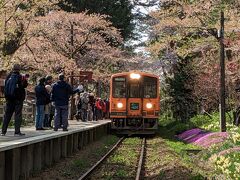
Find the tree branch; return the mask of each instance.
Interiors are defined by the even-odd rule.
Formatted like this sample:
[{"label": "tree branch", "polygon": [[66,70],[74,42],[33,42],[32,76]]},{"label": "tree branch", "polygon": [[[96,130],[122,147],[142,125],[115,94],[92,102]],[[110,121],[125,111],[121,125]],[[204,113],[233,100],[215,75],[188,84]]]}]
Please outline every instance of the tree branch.
[{"label": "tree branch", "polygon": [[26,46],[33,56],[34,59],[36,63],[43,63],[43,61],[39,61],[37,60],[33,51],[27,43],[25,44]]},{"label": "tree branch", "polygon": [[5,20],[5,24],[7,24],[14,16],[20,5],[20,4],[24,2],[24,0],[23,0],[19,2],[18,5],[17,4],[12,14],[9,18]]},{"label": "tree branch", "polygon": [[73,52],[72,55],[72,58],[77,52],[78,51],[86,44],[88,40],[91,33],[91,31],[90,29],[84,41],[83,40],[83,44],[82,42]]}]

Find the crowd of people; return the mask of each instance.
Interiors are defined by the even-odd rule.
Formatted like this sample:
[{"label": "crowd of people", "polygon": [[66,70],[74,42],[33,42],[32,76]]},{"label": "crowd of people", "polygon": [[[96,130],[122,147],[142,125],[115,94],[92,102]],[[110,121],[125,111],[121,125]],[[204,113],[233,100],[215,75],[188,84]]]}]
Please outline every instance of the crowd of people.
[{"label": "crowd of people", "polygon": [[[89,121],[96,121],[104,118],[108,118],[109,114],[109,100],[103,100],[100,98],[96,98],[93,93],[85,92],[82,85],[80,85],[74,90],[65,80],[64,74],[60,74],[57,81],[54,84],[53,77],[48,75],[48,76],[40,78],[37,85],[35,87],[36,105],[36,109],[35,124],[36,130],[43,130],[51,128],[56,132],[60,127],[64,131],[68,131],[68,122],[69,100],[72,95],[77,94],[75,98],[76,99],[75,103],[77,111],[75,116],[78,121],[81,120],[84,122]],[[21,136],[25,135],[20,130],[21,123],[22,119],[22,114],[23,102],[26,96],[25,89],[28,85],[28,79],[29,75],[24,75],[20,74],[20,65],[15,64],[12,70],[5,80],[5,84],[4,91],[6,102],[6,108],[4,116],[1,135],[5,136],[8,126],[13,114],[15,114],[15,136]]]},{"label": "crowd of people", "polygon": [[[83,92],[83,88],[81,85],[77,87],[79,88],[73,89],[65,80],[64,74],[60,74],[57,82],[53,83],[53,78],[50,76],[40,78],[38,85],[35,87],[36,101],[36,116],[35,120],[36,130],[45,130],[44,127],[53,127],[54,131],[58,131],[59,128],[63,128],[63,131],[68,131],[67,126],[68,128],[68,110],[69,100],[70,96],[79,92]],[[54,118],[54,122],[52,125],[53,116]]]},{"label": "crowd of people", "polygon": [[83,93],[78,93],[78,94],[75,99],[75,104],[77,108],[77,112],[75,116],[78,121],[81,120],[85,122],[88,121],[95,121],[109,118],[109,100],[107,99],[103,100],[100,98],[95,97],[93,93],[89,93],[85,92]]}]

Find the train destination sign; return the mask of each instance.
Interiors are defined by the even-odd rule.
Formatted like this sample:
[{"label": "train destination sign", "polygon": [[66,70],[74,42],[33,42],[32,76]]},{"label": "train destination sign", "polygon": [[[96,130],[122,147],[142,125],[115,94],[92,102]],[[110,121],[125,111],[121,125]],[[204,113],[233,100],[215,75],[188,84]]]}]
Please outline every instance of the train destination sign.
[{"label": "train destination sign", "polygon": [[139,110],[139,103],[130,103],[130,109],[133,110]]}]

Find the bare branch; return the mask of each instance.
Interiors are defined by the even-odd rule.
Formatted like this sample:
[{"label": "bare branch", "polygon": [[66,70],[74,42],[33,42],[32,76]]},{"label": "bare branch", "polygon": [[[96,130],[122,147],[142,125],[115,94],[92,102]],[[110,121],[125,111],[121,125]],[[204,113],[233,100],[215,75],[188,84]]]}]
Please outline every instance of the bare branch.
[{"label": "bare branch", "polygon": [[73,51],[72,56],[73,56],[86,44],[88,40],[91,33],[91,31],[90,29],[84,41]]},{"label": "bare branch", "polygon": [[21,1],[17,4],[19,5],[17,5],[12,13],[12,15],[9,15],[11,16],[7,19],[5,21],[6,24],[13,18],[16,13],[16,12],[18,9],[20,5],[20,4],[24,2],[24,0]]},{"label": "bare branch", "polygon": [[34,59],[36,63],[43,63],[43,61],[39,61],[37,60],[33,51],[30,47],[30,45],[29,47],[27,43],[25,44],[26,46],[33,56]]}]

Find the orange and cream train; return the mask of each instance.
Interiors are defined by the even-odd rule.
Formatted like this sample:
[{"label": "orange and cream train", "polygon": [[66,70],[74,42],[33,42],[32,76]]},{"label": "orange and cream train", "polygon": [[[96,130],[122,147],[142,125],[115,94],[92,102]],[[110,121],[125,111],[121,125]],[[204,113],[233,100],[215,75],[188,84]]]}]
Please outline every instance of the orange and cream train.
[{"label": "orange and cream train", "polygon": [[132,72],[119,73],[112,75],[111,79],[110,88],[110,111],[111,125],[111,129],[115,131],[119,134],[154,134],[158,127],[158,120],[160,108],[159,77],[155,75],[147,73],[135,71],[130,71]]}]

